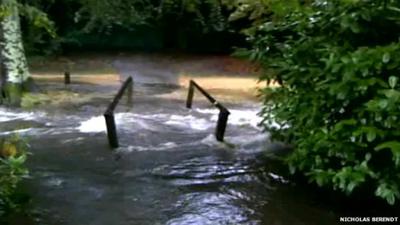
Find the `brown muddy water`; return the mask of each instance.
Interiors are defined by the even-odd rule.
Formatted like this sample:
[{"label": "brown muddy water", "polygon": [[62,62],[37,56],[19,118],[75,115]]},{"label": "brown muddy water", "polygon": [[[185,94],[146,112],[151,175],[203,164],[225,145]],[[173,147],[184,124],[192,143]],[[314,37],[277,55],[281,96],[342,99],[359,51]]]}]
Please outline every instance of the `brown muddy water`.
[{"label": "brown muddy water", "polygon": [[[253,77],[231,86],[228,78],[214,82],[203,75],[199,83],[212,91],[231,112],[226,133],[226,144],[218,143],[213,136],[218,113],[199,93],[195,94],[194,106],[191,111],[185,108],[187,74],[158,65],[164,58],[135,57],[117,58],[109,63],[118,75],[114,82],[103,82],[95,77],[95,83],[82,80],[67,87],[57,80],[38,82],[38,89],[54,97],[56,92],[69,97],[59,101],[49,101],[30,110],[21,110],[0,108],[0,136],[6,136],[18,133],[29,140],[31,154],[28,164],[32,177],[23,184],[32,200],[33,216],[26,218],[9,219],[8,224],[65,225],[228,225],[288,225],[339,224],[339,217],[343,215],[358,215],[359,210],[343,205],[339,202],[324,201],[325,197],[304,185],[299,185],[287,179],[275,169],[273,163],[264,155],[276,149],[269,138],[257,125],[262,120],[258,115],[261,106],[254,97]],[[102,114],[118,89],[120,81],[131,75],[135,80],[132,104],[123,99],[117,109],[116,117],[121,147],[113,151],[108,146]]]}]

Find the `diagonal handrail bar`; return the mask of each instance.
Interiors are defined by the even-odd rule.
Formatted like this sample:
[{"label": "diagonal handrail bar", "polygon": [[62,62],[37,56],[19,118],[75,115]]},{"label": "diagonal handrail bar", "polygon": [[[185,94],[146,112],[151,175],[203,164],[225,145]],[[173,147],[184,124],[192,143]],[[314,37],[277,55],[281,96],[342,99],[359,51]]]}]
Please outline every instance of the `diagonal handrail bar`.
[{"label": "diagonal handrail bar", "polygon": [[199,85],[194,81],[190,79],[188,94],[186,105],[187,108],[192,108],[195,87],[201,93],[216,107],[220,110],[217,123],[215,135],[217,140],[221,142],[223,142],[226,128],[228,120],[230,114],[229,110],[220,103],[206,91]]}]

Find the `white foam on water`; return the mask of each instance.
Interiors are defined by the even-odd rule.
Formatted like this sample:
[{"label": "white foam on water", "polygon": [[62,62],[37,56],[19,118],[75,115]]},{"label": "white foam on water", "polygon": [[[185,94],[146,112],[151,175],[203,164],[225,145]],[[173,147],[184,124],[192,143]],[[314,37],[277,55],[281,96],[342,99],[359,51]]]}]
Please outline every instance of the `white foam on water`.
[{"label": "white foam on water", "polygon": [[103,116],[96,116],[98,117],[93,117],[88,120],[81,122],[80,126],[77,129],[82,133],[97,133],[106,132],[106,127],[105,120]]},{"label": "white foam on water", "polygon": [[[118,129],[124,132],[134,132],[134,130],[141,129],[163,132],[163,125],[172,126],[190,132],[214,130],[218,117],[219,109],[196,109],[197,112],[205,115],[174,115],[162,113],[154,114],[119,113],[115,115],[115,118]],[[254,149],[255,146],[262,145],[269,140],[269,135],[261,132],[261,128],[257,126],[262,119],[258,114],[257,109],[247,109],[243,110],[233,109],[229,118],[228,126],[234,126],[228,130],[234,130],[236,126],[252,128],[250,132],[243,131],[238,135],[230,135],[228,131],[225,140],[228,144],[222,144],[215,139],[214,132],[202,139],[194,141],[195,143],[212,147],[225,147],[241,149]],[[106,133],[106,128],[105,120],[103,116],[97,116],[82,122],[77,129],[83,133]],[[159,146],[139,146],[129,147],[126,151],[137,151],[158,150],[169,149],[169,146],[157,145]],[[176,148],[175,144],[170,148]],[[169,129],[164,129],[166,133]]]},{"label": "white foam on water", "polygon": [[221,144],[221,142],[218,142],[215,137],[215,135],[211,134],[209,135],[204,138],[200,140],[200,143],[211,147],[211,146],[215,146]]},{"label": "white foam on water", "polygon": [[32,134],[39,135],[58,135],[62,134],[73,133],[77,131],[74,128],[70,127],[61,127],[59,128],[43,129],[43,128],[35,130],[36,131]]},{"label": "white foam on water", "polygon": [[0,132],[0,135],[5,135],[3,136],[9,135],[16,134],[34,136],[42,136],[57,135],[70,133],[74,133],[76,130],[73,128],[68,127],[66,128],[50,128],[52,129],[44,128],[29,128],[16,130],[3,132]]},{"label": "white foam on water", "polygon": [[28,129],[12,130],[14,131],[1,132],[0,135],[6,135],[17,134],[21,134],[28,133],[34,130],[34,128],[26,128]]},{"label": "white foam on water", "polygon": [[[232,112],[231,113],[228,120],[228,124],[239,126],[244,126],[248,125],[254,128],[259,129],[261,128],[257,125],[262,121],[262,117],[258,116],[259,111],[257,110],[243,110],[233,109],[228,111]],[[194,110],[202,114],[210,114],[211,116],[211,121],[216,122],[218,119],[219,110],[217,109],[198,109],[200,108]]]},{"label": "white foam on water", "polygon": [[[255,110],[232,110],[231,113],[231,115],[229,119],[231,124],[237,125],[240,126],[249,125],[254,128],[260,129],[258,125],[260,124],[263,119],[258,114],[259,112]],[[216,117],[215,120],[217,119]]]},{"label": "white foam on water", "polygon": [[120,152],[125,153],[135,152],[146,151],[158,151],[169,150],[177,147],[178,145],[174,142],[166,142],[168,143],[164,143],[157,146],[135,146],[137,145],[132,146],[132,145],[125,148],[121,148],[117,150]]},{"label": "white foam on water", "polygon": [[267,174],[273,179],[282,183],[285,183],[286,184],[290,182],[285,178],[282,176],[275,174],[271,172]]},{"label": "white foam on water", "polygon": [[[250,126],[253,128],[261,131],[262,129],[263,128],[259,125],[262,123],[263,118],[259,114],[259,110],[257,109],[248,109],[244,110],[240,109],[229,109],[230,113],[228,120],[228,125],[243,126]],[[202,109],[198,108],[194,110],[202,114],[207,114],[211,115],[211,120],[215,123],[218,119],[219,110],[217,109]],[[274,128],[287,128],[287,126],[283,126],[283,127],[277,123],[273,121],[269,124],[269,127]]]},{"label": "white foam on water", "polygon": [[[215,126],[215,122],[208,120],[204,118],[198,118],[192,115],[184,115],[172,114],[158,113],[160,114],[145,115],[135,114],[131,114],[134,118],[138,119],[151,120],[156,121],[157,124],[163,124],[180,128],[188,128],[194,130],[200,130],[200,131],[209,129],[210,128]],[[148,127],[146,128],[150,129],[152,128]]]},{"label": "white foam on water", "polygon": [[250,134],[238,136],[226,136],[226,139],[228,142],[237,146],[243,146],[250,145],[256,143],[262,143],[266,142],[270,140],[269,135],[270,134],[264,133],[260,133],[252,135]]},{"label": "white foam on water", "polygon": [[64,179],[55,177],[52,177],[50,178],[46,181],[45,185],[52,187],[60,187],[67,182]]},{"label": "white foam on water", "polygon": [[6,109],[2,108],[0,108],[0,122],[4,122],[16,120],[25,120],[25,121],[29,120],[33,120],[40,117],[43,117],[44,113],[32,112],[12,112]]},{"label": "white foam on water", "polygon": [[81,137],[77,137],[79,138],[75,138],[64,140],[63,139],[62,144],[75,143],[81,141],[82,141],[85,139]]},{"label": "white foam on water", "polygon": [[[204,131],[209,129],[215,127],[215,121],[211,120],[212,119],[199,118],[192,115],[177,115],[165,114],[143,115],[131,113],[119,113],[115,115],[116,125],[121,129],[127,129],[131,130],[131,128],[126,125],[130,123],[141,128],[142,129],[159,131],[157,126],[163,124],[180,128],[186,128],[191,130]],[[106,125],[105,120],[103,116],[96,116],[88,119],[88,120],[81,122],[77,129],[82,133],[99,133],[106,132]],[[154,127],[150,124],[154,122]]]},{"label": "white foam on water", "polygon": [[[137,125],[143,129],[153,130],[152,129],[152,127],[144,121],[143,120],[144,117],[140,115],[131,113],[118,113],[116,114],[115,115],[115,122],[119,129],[127,129],[131,130],[131,128],[127,128],[126,125],[129,124],[133,124]],[[107,129],[105,120],[104,116],[96,116],[80,123],[79,127],[76,128],[82,133],[105,133]]]},{"label": "white foam on water", "polygon": [[213,121],[205,119],[206,118],[199,118],[192,115],[163,114],[161,113],[162,114],[146,115],[137,115],[137,118],[156,120],[163,124],[180,128],[190,128],[188,129],[203,131],[215,126],[215,124]]},{"label": "white foam on water", "polygon": [[264,133],[257,134],[248,134],[237,136],[225,136],[224,142],[217,141],[215,135],[211,134],[200,140],[199,143],[205,145],[209,147],[218,147],[228,149],[234,149],[245,152],[256,152],[263,151],[264,144],[270,141],[268,134]]},{"label": "white foam on water", "polygon": [[199,130],[201,131],[206,130],[216,125],[212,122],[202,118],[197,118],[191,115],[186,116],[176,115],[171,115],[168,121],[165,122],[165,124],[170,125],[172,125],[180,127],[188,127],[192,129],[193,130]]}]

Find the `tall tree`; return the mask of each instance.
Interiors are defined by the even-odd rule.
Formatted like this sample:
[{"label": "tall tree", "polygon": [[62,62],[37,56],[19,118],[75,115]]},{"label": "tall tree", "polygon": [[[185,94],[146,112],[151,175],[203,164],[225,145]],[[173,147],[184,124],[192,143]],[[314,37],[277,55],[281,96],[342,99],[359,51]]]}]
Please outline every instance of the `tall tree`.
[{"label": "tall tree", "polygon": [[16,0],[1,0],[6,9],[5,13],[1,19],[0,28],[1,66],[2,70],[1,79],[2,91],[7,97],[11,104],[18,104],[22,91],[22,85],[30,76],[22,40],[19,12],[18,4]]},{"label": "tall tree", "polygon": [[33,7],[21,4],[16,0],[1,0],[0,11],[0,80],[0,88],[2,95],[0,96],[3,100],[6,98],[10,104],[15,105],[19,104],[22,95],[23,87],[30,77],[27,61],[24,48],[21,30],[20,15],[25,15],[28,19],[32,21],[35,26],[41,27],[53,34],[52,24],[44,13]]}]

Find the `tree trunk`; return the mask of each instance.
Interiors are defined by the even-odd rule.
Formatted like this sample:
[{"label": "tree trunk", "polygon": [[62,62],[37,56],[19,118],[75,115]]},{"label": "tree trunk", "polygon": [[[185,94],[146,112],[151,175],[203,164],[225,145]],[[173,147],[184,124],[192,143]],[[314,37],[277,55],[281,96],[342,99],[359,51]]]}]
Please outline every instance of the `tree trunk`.
[{"label": "tree trunk", "polygon": [[0,83],[2,88],[9,103],[13,105],[18,105],[22,96],[23,86],[30,76],[22,40],[22,37],[20,23],[20,19],[18,9],[17,0],[1,0],[1,3],[7,7],[7,15],[1,18],[0,27],[0,37],[1,73]]}]

